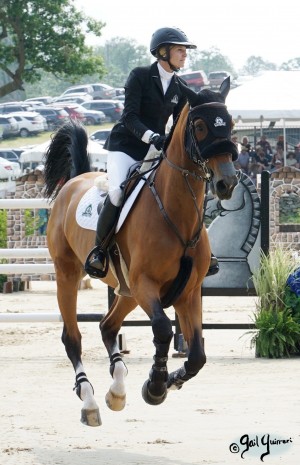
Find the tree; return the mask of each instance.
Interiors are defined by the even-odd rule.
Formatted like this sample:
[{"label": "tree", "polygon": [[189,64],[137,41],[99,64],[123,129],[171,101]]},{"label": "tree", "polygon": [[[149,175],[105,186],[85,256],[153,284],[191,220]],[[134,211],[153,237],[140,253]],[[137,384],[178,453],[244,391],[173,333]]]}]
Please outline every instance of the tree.
[{"label": "tree", "polygon": [[226,56],[222,55],[219,49],[215,47],[213,47],[207,50],[190,50],[189,52],[188,59],[191,70],[196,70],[203,69],[207,75],[208,74],[213,71],[226,70],[235,76],[235,72],[232,64]]},{"label": "tree", "polygon": [[281,67],[279,68],[282,70],[290,71],[291,70],[300,70],[300,57],[292,59],[287,62],[282,63]]},{"label": "tree", "polygon": [[250,56],[247,60],[245,65],[243,69],[244,72],[251,75],[255,75],[259,73],[261,71],[273,71],[277,69],[277,66],[273,63],[268,62],[263,60],[263,58],[259,56]]},{"label": "tree", "polygon": [[31,83],[39,82],[41,75],[41,70],[51,73],[58,77],[74,81],[83,75],[97,73],[99,80],[105,72],[102,57],[94,55],[93,49],[85,44],[86,34],[91,33],[97,36],[101,36],[101,31],[105,24],[88,17],[76,10],[73,4],[73,0],[5,0],[5,4],[0,3],[0,69],[5,77],[0,84],[0,98],[17,90],[23,90],[24,81]]},{"label": "tree", "polygon": [[106,69],[107,69],[106,78],[110,85],[117,87],[123,87],[129,73],[135,67],[140,66],[149,65],[151,61],[151,56],[146,47],[142,45],[138,45],[136,40],[119,37],[115,37],[108,41],[107,40],[103,47],[98,47],[95,52],[96,53],[103,57]]}]

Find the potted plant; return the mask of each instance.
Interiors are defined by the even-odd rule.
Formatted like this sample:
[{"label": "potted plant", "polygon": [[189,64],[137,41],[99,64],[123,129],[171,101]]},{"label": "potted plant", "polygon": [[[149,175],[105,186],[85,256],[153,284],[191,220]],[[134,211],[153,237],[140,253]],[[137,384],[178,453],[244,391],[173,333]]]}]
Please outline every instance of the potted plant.
[{"label": "potted plant", "polygon": [[[279,247],[275,247],[268,255],[262,254],[259,269],[253,273],[253,282],[258,298],[254,319],[256,329],[252,332],[251,347],[255,347],[257,357],[278,358],[286,357],[295,354],[299,354],[300,344],[300,269],[297,269],[297,265],[296,258],[290,250]],[[296,283],[299,283],[299,295],[295,294]]]}]

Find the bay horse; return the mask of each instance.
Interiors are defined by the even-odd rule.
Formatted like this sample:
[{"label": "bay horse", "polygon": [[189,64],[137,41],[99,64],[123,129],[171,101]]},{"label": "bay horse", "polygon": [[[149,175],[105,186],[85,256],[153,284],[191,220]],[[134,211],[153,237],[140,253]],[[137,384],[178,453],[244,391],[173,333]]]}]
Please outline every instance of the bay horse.
[{"label": "bay horse", "polygon": [[[162,404],[171,389],[180,389],[184,383],[194,377],[204,365],[206,361],[202,338],[201,284],[209,268],[211,253],[207,232],[203,224],[203,215],[206,186],[210,181],[212,192],[221,199],[229,199],[239,180],[233,162],[237,157],[237,148],[231,140],[232,119],[227,110],[225,100],[230,88],[230,80],[226,79],[217,93],[205,89],[198,94],[186,88],[188,102],[174,124],[160,161],[147,180],[121,228],[115,235],[115,239],[128,271],[130,295],[117,295],[107,313],[99,324],[103,342],[110,358],[110,374],[114,380],[105,398],[109,408],[116,411],[124,408],[126,399],[124,380],[127,374],[127,368],[121,356],[117,341],[117,335],[126,316],[139,305],[151,320],[155,351],[153,364],[147,379],[142,388],[143,399],[150,405]],[[94,390],[83,368],[81,337],[77,321],[76,304],[79,284],[85,274],[84,267],[85,261],[95,242],[95,231],[81,228],[76,221],[76,210],[81,198],[92,187],[99,172],[91,172],[87,150],[87,135],[83,126],[75,122],[68,122],[55,133],[45,157],[45,197],[55,200],[47,228],[47,239],[49,251],[55,266],[58,304],[63,320],[62,342],[75,371],[75,391],[82,401],[81,420],[86,425],[98,427],[101,423],[99,409],[94,396]],[[187,359],[179,369],[169,374],[167,368],[168,353],[173,334],[171,321],[163,309],[172,305],[175,309],[183,335],[189,350]],[[114,289],[119,285],[110,268],[108,274],[102,281]]]}]

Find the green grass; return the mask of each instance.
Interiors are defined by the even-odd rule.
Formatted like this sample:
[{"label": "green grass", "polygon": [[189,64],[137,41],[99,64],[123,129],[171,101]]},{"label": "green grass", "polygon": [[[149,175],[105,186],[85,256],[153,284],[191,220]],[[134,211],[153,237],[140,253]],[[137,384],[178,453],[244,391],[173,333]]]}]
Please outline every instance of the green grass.
[{"label": "green grass", "polygon": [[[20,137],[8,138],[0,141],[0,148],[4,149],[5,148],[18,148],[29,145],[38,145],[48,141],[53,133],[53,131],[47,131],[35,136],[29,136],[25,138]],[[106,123],[101,125],[94,125],[85,127],[88,134],[89,135],[94,132],[94,131],[112,127],[112,123]]]}]

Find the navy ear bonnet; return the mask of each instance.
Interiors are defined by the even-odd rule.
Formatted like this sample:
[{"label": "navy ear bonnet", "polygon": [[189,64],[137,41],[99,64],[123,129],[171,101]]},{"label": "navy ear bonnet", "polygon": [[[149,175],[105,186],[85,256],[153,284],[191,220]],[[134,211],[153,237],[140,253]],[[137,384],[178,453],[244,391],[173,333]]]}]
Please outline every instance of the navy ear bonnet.
[{"label": "navy ear bonnet", "polygon": [[[238,157],[238,151],[236,145],[231,141],[232,119],[231,115],[228,113],[226,105],[220,102],[210,102],[198,105],[190,109],[188,117],[188,123],[185,135],[185,146],[190,156],[196,164],[199,160],[208,159],[216,155],[216,148],[220,154],[228,152],[232,154],[232,160],[236,161]],[[201,119],[206,123],[208,130],[208,135],[203,141],[199,142],[196,139],[194,131],[194,121],[197,119]]]},{"label": "navy ear bonnet", "polygon": [[212,105],[208,104],[204,104],[200,106],[193,108],[190,112],[191,120],[194,122],[195,119],[200,118],[204,120],[213,136],[219,138],[229,138],[229,140],[231,136],[232,124],[232,118],[230,114],[229,114],[225,105],[220,103],[213,103]]}]

